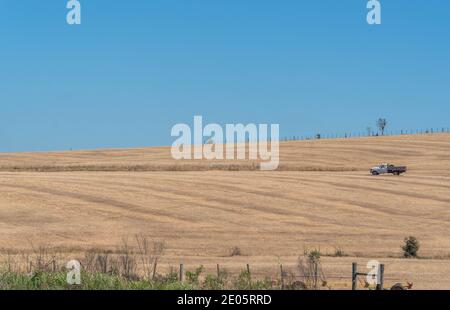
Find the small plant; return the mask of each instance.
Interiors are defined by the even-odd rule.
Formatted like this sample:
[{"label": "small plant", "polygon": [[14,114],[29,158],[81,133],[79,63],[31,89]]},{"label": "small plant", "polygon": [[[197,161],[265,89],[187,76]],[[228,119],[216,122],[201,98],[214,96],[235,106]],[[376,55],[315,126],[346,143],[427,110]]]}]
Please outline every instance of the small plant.
[{"label": "small plant", "polygon": [[251,289],[252,284],[251,279],[251,274],[247,271],[242,271],[239,275],[237,279],[235,280],[234,285],[238,290],[247,290]]},{"label": "small plant", "polygon": [[405,237],[404,243],[405,243],[403,247],[402,245],[402,248],[404,255],[405,258],[414,258],[418,257],[418,252],[420,247],[420,243],[419,242],[415,237],[411,236],[406,238]]},{"label": "small plant", "polygon": [[316,249],[312,249],[314,250],[305,250],[304,254],[307,256],[310,261],[314,263],[318,263],[319,262],[321,257],[321,253],[320,250]]},{"label": "small plant", "polygon": [[204,267],[203,266],[199,266],[194,272],[188,271],[186,273],[186,280],[188,284],[198,286],[199,284],[199,278],[202,273],[203,273],[204,269]]},{"label": "small plant", "polygon": [[145,236],[141,234],[137,234],[135,237],[138,248],[138,251],[142,268],[147,280],[152,280],[156,275],[157,267],[160,257],[164,254],[165,246],[164,242],[152,242]]},{"label": "small plant", "polygon": [[207,290],[222,290],[226,289],[228,282],[228,278],[229,276],[227,271],[225,270],[221,270],[218,276],[208,275],[207,275],[203,284],[202,287]]},{"label": "small plant", "polygon": [[339,247],[335,248],[334,258],[335,257],[343,257],[347,256],[343,249],[340,247]]},{"label": "small plant", "polygon": [[237,256],[241,256],[242,254],[242,252],[240,248],[236,246],[237,247],[233,247],[230,252],[230,256],[232,257]]},{"label": "small plant", "polygon": [[320,281],[322,282],[322,286],[327,286],[327,282],[323,273],[321,263],[321,254],[320,250],[316,249],[311,250],[305,249],[303,257],[299,257],[298,265],[298,269],[302,278],[303,282],[308,289],[318,289]]}]

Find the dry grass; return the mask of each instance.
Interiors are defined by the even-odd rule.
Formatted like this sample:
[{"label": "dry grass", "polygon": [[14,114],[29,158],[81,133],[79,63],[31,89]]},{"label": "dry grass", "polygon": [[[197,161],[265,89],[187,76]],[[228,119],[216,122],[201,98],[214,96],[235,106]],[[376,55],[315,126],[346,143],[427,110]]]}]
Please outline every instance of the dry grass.
[{"label": "dry grass", "polygon": [[[248,262],[258,268],[264,265],[260,258],[284,262],[301,254],[305,246],[320,247],[322,252],[334,253],[336,244],[345,249],[346,258],[323,257],[324,270],[328,260],[345,261],[346,265],[335,269],[351,268],[351,257],[357,256],[394,261],[400,274],[404,268],[410,277],[419,277],[421,270],[433,270],[435,264],[448,269],[450,247],[450,134],[347,139],[282,143],[280,171],[268,172],[254,171],[258,163],[238,162],[230,166],[225,162],[173,162],[168,148],[42,153],[0,154],[0,230],[3,252],[29,250],[29,239],[35,244],[44,242],[69,252],[93,248],[111,249],[122,243],[122,238],[142,233],[156,240],[165,240],[167,249],[159,265],[183,263],[214,266],[224,260],[232,266]],[[422,245],[419,255],[430,257],[443,257],[443,260],[397,260],[389,257],[400,257],[403,238],[410,235],[417,237]],[[409,166],[410,172],[400,177],[389,176],[371,177],[367,171],[372,165],[386,161]],[[422,276],[427,288],[445,282],[450,289],[450,275],[426,271]],[[246,256],[229,257],[229,249],[239,247]],[[60,171],[53,173],[36,171]]]},{"label": "dry grass", "polygon": [[[408,135],[388,137],[380,137],[300,141],[288,142],[282,142],[280,152],[281,160],[280,171],[332,171],[336,172],[367,171],[367,165],[372,165],[381,161],[407,163],[413,170],[435,170],[441,166],[450,168],[450,160],[448,153],[450,146],[450,134],[435,134],[431,135]],[[0,171],[16,172],[21,171],[35,172],[106,171],[140,172],[163,171],[199,171],[214,170],[218,171],[239,170],[249,171],[258,170],[258,162],[240,161],[195,161],[187,160],[175,161],[171,159],[170,148],[166,147],[156,147],[154,148],[119,149],[104,150],[39,153],[1,153],[0,158]],[[239,148],[246,147],[240,144]]]}]

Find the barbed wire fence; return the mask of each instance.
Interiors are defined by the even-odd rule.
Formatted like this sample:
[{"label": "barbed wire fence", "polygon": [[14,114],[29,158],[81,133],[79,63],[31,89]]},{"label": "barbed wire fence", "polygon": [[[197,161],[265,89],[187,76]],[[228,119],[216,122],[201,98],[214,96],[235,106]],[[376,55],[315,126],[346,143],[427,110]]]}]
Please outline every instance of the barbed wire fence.
[{"label": "barbed wire fence", "polygon": [[371,131],[352,132],[352,131],[341,133],[318,133],[314,135],[296,135],[289,137],[285,136],[279,141],[300,141],[309,140],[332,139],[361,138],[366,137],[396,136],[409,135],[426,135],[435,134],[450,133],[450,127],[442,127],[440,128],[411,129],[389,130],[385,131],[383,135],[379,132]]},{"label": "barbed wire fence", "polygon": [[[224,272],[230,277],[238,277],[244,273],[253,281],[271,281],[275,287],[282,290],[286,289],[307,288],[305,284],[309,281],[300,273],[297,266],[290,266],[287,268],[281,264],[278,266],[274,266],[270,270],[261,268],[254,270],[250,264],[243,265],[241,270],[232,272],[224,265],[217,264],[214,269],[208,266],[207,270],[217,270],[212,275],[220,278]],[[357,270],[357,264],[353,263],[345,273],[330,273],[321,270],[317,275],[318,284],[314,289],[337,289],[345,287],[349,289],[369,289],[369,283],[365,280],[369,273],[362,273]],[[381,282],[379,282],[371,289],[383,290],[386,282],[389,289],[390,285],[401,283],[408,275],[404,274],[399,276],[385,276],[385,268],[382,263],[379,270]],[[179,275],[179,281],[185,282],[187,270],[184,264],[181,264],[177,270]],[[438,276],[441,274],[435,273],[421,273],[421,276],[427,275],[430,276]],[[205,272],[205,275],[211,275],[211,273]],[[310,289],[315,287],[308,286]]]}]

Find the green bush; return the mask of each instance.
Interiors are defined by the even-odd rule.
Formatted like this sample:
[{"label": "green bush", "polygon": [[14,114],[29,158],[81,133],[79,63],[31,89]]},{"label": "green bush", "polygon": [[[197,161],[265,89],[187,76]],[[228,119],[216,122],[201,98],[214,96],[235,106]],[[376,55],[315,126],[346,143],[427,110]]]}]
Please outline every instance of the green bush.
[{"label": "green bush", "polygon": [[404,255],[405,258],[414,258],[418,257],[418,252],[420,247],[420,243],[419,242],[415,237],[411,236],[406,238],[405,237],[404,243],[405,243],[403,247],[402,245],[402,248]]},{"label": "green bush", "polygon": [[188,284],[196,286],[199,286],[199,278],[202,273],[203,273],[204,269],[204,267],[202,266],[200,266],[193,272],[190,271],[186,272],[186,280]]},{"label": "green bush", "polygon": [[207,275],[203,283],[202,288],[206,290],[224,290],[227,288],[228,284],[229,276],[227,271],[225,270],[220,270],[219,276]]},{"label": "green bush", "polygon": [[233,285],[234,289],[241,290],[264,290],[273,289],[272,281],[268,278],[262,281],[252,281],[251,277],[251,273],[247,271],[242,271],[234,282]]}]

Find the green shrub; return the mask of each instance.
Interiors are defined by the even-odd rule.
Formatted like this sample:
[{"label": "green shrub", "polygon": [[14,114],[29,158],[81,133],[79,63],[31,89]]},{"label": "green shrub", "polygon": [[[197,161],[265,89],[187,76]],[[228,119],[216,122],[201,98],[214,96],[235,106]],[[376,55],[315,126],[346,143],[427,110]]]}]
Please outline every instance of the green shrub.
[{"label": "green shrub", "polygon": [[420,243],[419,242],[415,237],[411,236],[406,238],[405,237],[404,243],[405,243],[402,247],[403,253],[405,258],[414,258],[418,257],[418,252],[420,247]]},{"label": "green shrub", "polygon": [[204,269],[204,267],[203,266],[199,266],[194,272],[187,271],[186,274],[186,280],[188,284],[192,285],[199,286],[199,278],[202,273],[203,273]]},{"label": "green shrub", "polygon": [[227,288],[229,280],[229,276],[228,272],[224,269],[223,269],[219,271],[219,276],[207,275],[203,283],[202,288],[206,290],[224,290]]}]

